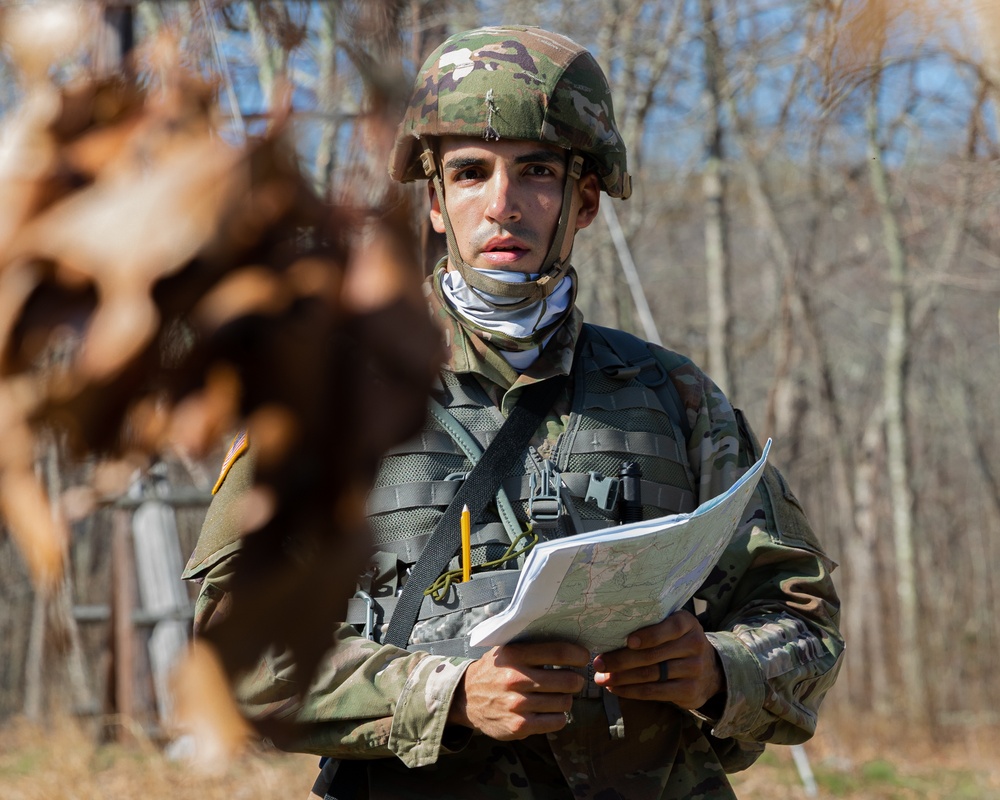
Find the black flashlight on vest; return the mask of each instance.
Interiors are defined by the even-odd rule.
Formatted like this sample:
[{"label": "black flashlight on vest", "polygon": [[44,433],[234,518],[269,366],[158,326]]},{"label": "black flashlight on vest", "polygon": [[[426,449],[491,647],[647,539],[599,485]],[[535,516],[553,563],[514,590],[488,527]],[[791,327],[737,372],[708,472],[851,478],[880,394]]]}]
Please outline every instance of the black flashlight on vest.
[{"label": "black flashlight on vest", "polygon": [[641,469],[638,463],[624,460],[620,465],[619,477],[618,514],[620,523],[628,523],[642,520],[641,481]]}]

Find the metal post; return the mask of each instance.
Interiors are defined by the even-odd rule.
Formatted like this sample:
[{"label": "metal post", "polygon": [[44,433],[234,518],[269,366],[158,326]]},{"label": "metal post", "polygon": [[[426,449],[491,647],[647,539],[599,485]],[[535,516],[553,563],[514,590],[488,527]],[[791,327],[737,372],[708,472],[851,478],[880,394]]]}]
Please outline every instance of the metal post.
[{"label": "metal post", "polygon": [[127,737],[135,716],[135,665],[136,659],[135,634],[132,619],[135,602],[135,569],[131,538],[131,514],[125,511],[115,511],[113,518],[112,547],[112,600],[114,653],[113,657],[114,707],[121,723],[115,730],[115,736],[120,742]]},{"label": "metal post", "polygon": [[601,202],[600,207],[625,276],[644,330],[646,340],[658,345],[662,345],[662,341],[658,332],[632,256],[618,219],[616,211],[610,202]]},{"label": "metal post", "polygon": [[804,790],[807,797],[818,797],[818,789],[810,764],[807,753],[801,745],[793,745],[791,748],[793,759],[804,787]]}]

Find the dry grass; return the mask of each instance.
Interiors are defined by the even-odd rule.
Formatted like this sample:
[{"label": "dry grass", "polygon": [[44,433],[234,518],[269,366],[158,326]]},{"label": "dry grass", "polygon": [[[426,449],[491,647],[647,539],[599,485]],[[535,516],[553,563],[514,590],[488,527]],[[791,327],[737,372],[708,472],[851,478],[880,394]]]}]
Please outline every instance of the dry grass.
[{"label": "dry grass", "polygon": [[[818,798],[857,800],[1000,800],[1000,729],[984,727],[941,731],[933,735],[922,729],[909,729],[898,720],[854,719],[826,720],[816,737],[804,746],[818,786]],[[743,800],[802,800],[806,796],[789,748],[771,747],[753,768],[732,778],[738,794]]]},{"label": "dry grass", "polygon": [[[138,737],[132,745],[99,745],[92,733],[69,721],[54,722],[43,728],[17,720],[0,727],[0,799],[5,800],[48,800],[60,796],[79,800],[277,800],[305,800],[316,771],[316,757],[259,751],[245,756],[214,775],[195,771],[184,763],[168,760],[152,742]],[[898,726],[867,722],[825,727],[806,747],[819,787],[819,798],[857,800],[1000,800],[1000,730],[979,730],[932,741],[928,736],[903,737]],[[788,748],[773,747],[753,768],[733,778],[740,800],[801,800],[806,797]]]},{"label": "dry grass", "polygon": [[0,797],[4,800],[49,800],[63,797],[81,800],[255,800],[305,799],[316,773],[317,757],[269,752],[257,752],[241,757],[216,775],[194,770],[184,763],[167,759],[153,743],[138,737],[130,746],[97,744],[96,738],[72,722],[58,722],[44,729],[21,722],[16,722],[0,729]]}]

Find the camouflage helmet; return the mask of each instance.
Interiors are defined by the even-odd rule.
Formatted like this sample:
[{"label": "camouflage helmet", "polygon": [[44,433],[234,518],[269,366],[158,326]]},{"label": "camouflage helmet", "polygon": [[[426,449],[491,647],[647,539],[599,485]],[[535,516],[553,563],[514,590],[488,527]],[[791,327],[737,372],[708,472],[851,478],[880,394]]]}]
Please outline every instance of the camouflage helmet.
[{"label": "camouflage helmet", "polygon": [[611,92],[605,76],[591,53],[568,38],[533,27],[505,26],[476,29],[451,36],[428,57],[418,76],[407,112],[399,128],[389,167],[390,176],[401,183],[430,177],[421,159],[420,137],[457,136],[540,141],[585,154],[603,189],[612,197],[628,198],[632,184],[627,170],[625,145],[615,123]]}]

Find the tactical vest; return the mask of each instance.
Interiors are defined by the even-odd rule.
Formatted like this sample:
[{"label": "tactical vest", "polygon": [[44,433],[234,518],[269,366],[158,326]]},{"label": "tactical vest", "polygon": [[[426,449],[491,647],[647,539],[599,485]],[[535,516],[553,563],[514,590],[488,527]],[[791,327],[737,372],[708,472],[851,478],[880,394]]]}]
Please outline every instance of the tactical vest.
[{"label": "tactical vest", "polygon": [[[617,476],[623,461],[637,462],[641,470],[642,519],[695,510],[697,481],[690,468],[685,445],[690,431],[680,398],[665,368],[651,353],[646,343],[628,333],[586,324],[578,343],[569,420],[547,460],[532,446],[526,450],[522,472],[507,477],[497,498],[472,525],[473,565],[497,560],[530,521],[542,540],[616,525]],[[505,420],[473,375],[442,374],[443,394],[434,402],[422,433],[385,454],[367,508],[376,551],[347,617],[377,641],[392,612],[408,567],[416,562],[443,511]],[[469,647],[466,634],[477,622],[502,610],[513,594],[521,566],[510,560],[500,568],[475,573],[471,582],[454,584],[440,601],[425,597],[408,648],[446,655],[478,656],[485,650]]]}]

